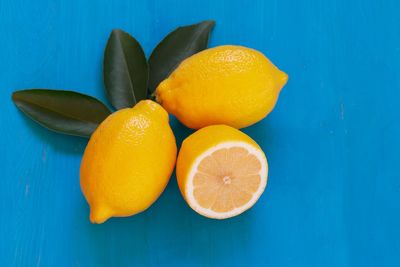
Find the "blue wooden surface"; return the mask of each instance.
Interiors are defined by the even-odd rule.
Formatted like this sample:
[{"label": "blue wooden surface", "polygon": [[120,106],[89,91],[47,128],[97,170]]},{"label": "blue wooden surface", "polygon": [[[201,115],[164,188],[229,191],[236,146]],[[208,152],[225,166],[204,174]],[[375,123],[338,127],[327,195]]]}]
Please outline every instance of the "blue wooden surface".
[{"label": "blue wooden surface", "polygon": [[[198,1],[159,0],[155,1],[77,1],[42,1],[0,0],[0,142],[1,152],[0,205],[0,266],[400,266],[400,126],[399,121],[400,75],[400,2],[395,0],[379,1],[370,0],[306,1],[273,0],[245,1],[230,0]],[[291,77],[282,92],[277,107],[267,119],[245,130],[261,145],[269,158],[270,174],[267,190],[252,210],[238,217],[223,221],[209,220],[194,213],[183,201],[173,176],[164,194],[148,211],[134,217],[113,219],[102,225],[90,225],[88,218],[89,209],[79,189],[79,163],[86,143],[85,139],[63,136],[47,131],[22,115],[11,102],[10,95],[13,90],[36,87],[74,89],[105,100],[101,76],[102,53],[111,28],[121,28],[130,32],[141,42],[147,54],[165,34],[179,25],[188,24],[211,18],[216,19],[217,23],[210,45],[240,44],[261,50]],[[190,132],[173,119],[172,123],[179,143]]]}]

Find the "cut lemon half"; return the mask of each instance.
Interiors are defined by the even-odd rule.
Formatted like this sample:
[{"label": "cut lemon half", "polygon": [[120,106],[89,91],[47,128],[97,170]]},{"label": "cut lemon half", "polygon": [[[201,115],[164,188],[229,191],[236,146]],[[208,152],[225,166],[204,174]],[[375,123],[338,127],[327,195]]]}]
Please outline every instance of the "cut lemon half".
[{"label": "cut lemon half", "polygon": [[216,125],[203,128],[188,137],[183,143],[177,161],[177,177],[179,186],[183,196],[191,208],[200,214],[209,218],[222,219],[229,218],[240,214],[252,207],[262,194],[267,184],[268,164],[265,155],[257,143],[248,136],[235,128],[223,125]]}]

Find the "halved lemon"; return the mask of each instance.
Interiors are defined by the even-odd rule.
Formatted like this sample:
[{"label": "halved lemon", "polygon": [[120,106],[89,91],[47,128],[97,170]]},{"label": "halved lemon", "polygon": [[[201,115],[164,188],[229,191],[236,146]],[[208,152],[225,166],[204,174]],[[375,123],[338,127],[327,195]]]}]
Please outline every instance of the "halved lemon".
[{"label": "halved lemon", "polygon": [[177,161],[177,179],[181,193],[191,208],[200,214],[209,218],[222,219],[229,218],[240,214],[252,207],[262,194],[267,184],[268,166],[266,156],[255,141],[239,130],[225,125],[214,125],[200,129],[183,141]]}]

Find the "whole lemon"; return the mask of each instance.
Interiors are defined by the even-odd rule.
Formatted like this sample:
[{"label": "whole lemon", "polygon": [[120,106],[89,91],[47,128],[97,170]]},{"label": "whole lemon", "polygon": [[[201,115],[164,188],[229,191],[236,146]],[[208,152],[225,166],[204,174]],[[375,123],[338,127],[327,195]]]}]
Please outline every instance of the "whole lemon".
[{"label": "whole lemon", "polygon": [[255,50],[240,46],[226,45],[204,50],[184,60],[170,76],[160,84],[156,90],[156,100],[170,113],[176,116],[187,127],[196,129],[215,124],[225,124],[237,128],[247,127],[261,120],[274,108],[281,89],[287,81],[288,76],[271,63],[263,54]]},{"label": "whole lemon", "polygon": [[159,104],[149,100],[145,100],[140,102],[132,108],[122,109],[114,113],[104,120],[92,135],[86,148],[81,162],[80,179],[82,191],[90,206],[90,220],[94,223],[101,223],[111,217],[120,217],[133,215],[143,211],[156,201],[166,186],[174,167],[177,151],[175,138],[169,125],[168,114]]}]

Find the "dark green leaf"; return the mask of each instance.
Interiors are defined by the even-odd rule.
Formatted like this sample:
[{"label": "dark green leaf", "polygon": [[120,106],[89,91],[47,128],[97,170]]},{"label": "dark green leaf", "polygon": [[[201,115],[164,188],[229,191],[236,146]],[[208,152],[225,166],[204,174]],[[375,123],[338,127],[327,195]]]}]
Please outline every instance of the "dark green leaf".
[{"label": "dark green leaf", "polygon": [[177,28],[177,29],[167,35],[157,46],[153,51],[149,59],[150,78],[149,79],[149,89],[151,93],[154,92],[159,83],[169,76],[170,73],[178,66],[181,61],[190,56],[207,48],[210,33],[215,24],[213,20],[208,20],[192,25]]},{"label": "dark green leaf", "polygon": [[43,126],[51,130],[66,134],[85,137],[89,137],[97,127],[110,113],[107,107],[100,101],[90,96],[71,91],[40,89],[32,89],[28,90],[17,91],[13,93],[12,98],[17,107],[28,116]]},{"label": "dark green leaf", "polygon": [[108,40],[104,56],[104,80],[107,96],[112,105],[117,109],[125,108],[134,106],[140,100],[146,99],[147,95],[148,73],[148,66],[144,52],[139,43],[131,36],[127,33],[120,30],[113,30]]}]

